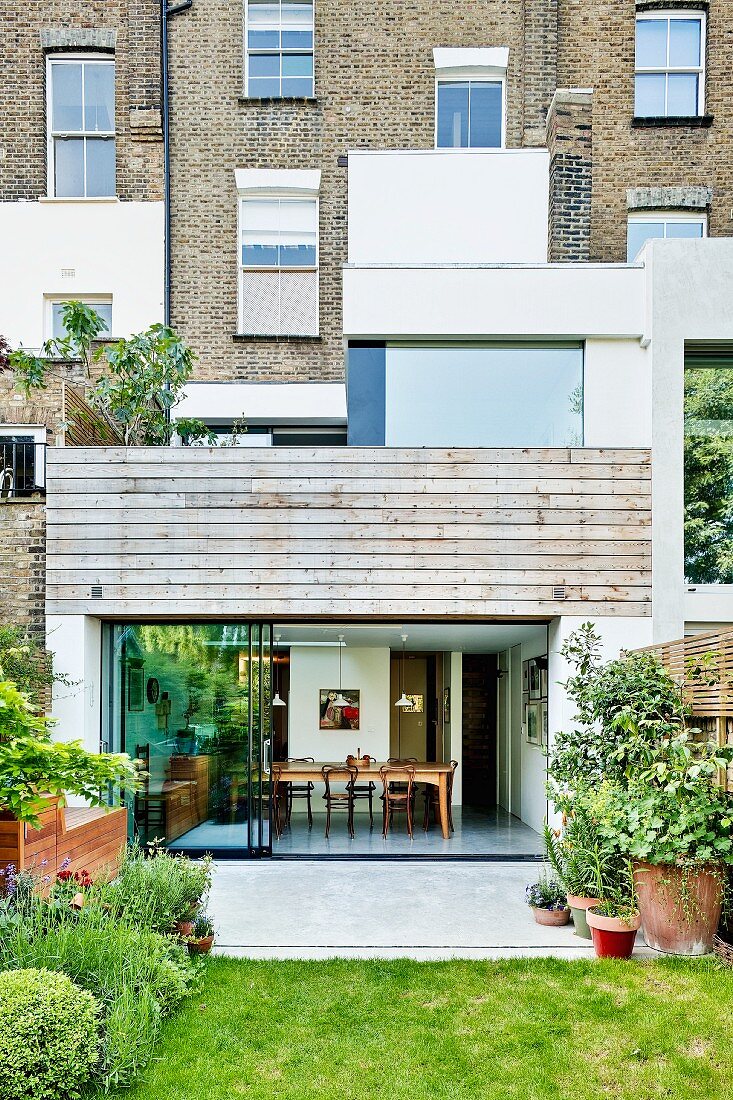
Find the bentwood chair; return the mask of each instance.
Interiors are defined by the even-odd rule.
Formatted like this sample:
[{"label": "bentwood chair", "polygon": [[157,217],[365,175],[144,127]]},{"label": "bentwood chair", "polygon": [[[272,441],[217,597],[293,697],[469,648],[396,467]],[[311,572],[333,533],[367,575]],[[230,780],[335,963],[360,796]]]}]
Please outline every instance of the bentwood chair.
[{"label": "bentwood chair", "polygon": [[[306,799],[307,806],[308,825],[311,829],[313,822],[311,796],[314,789],[314,783],[310,781],[303,783],[295,783],[287,781],[283,783],[286,796],[285,823],[289,828],[290,824],[294,798]],[[297,758],[287,757],[288,762],[299,763],[314,763],[314,757]]]},{"label": "bentwood chair", "polygon": [[[412,765],[416,765],[418,761],[416,757],[396,758],[388,758],[387,764],[390,766],[401,767]],[[405,784],[392,784],[393,790],[405,790]],[[413,800],[413,815],[414,813],[414,803],[417,792],[417,785],[414,785],[412,794]]]},{"label": "bentwood chair", "polygon": [[[326,803],[326,819],[325,838],[329,837],[331,818],[332,812],[342,810],[347,812],[347,825],[350,837],[354,839],[354,784],[358,774],[357,768],[349,765],[331,766],[326,765],[322,769],[322,775],[325,786],[325,792],[323,796]],[[334,790],[332,783],[345,784],[345,790]]]},{"label": "bentwood chair", "polygon": [[272,822],[276,838],[280,838],[283,830],[283,812],[286,808],[286,799],[285,786],[282,781],[282,772],[280,767],[272,765],[270,779],[271,787],[272,813]]},{"label": "bentwood chair", "polygon": [[355,801],[361,799],[368,799],[369,814],[370,820],[370,827],[373,826],[373,795],[376,790],[376,784],[370,779],[365,783],[354,783],[353,788],[353,793]]},{"label": "bentwood chair", "polygon": [[[435,822],[439,821],[440,812],[439,795],[439,788],[433,784],[427,784],[424,794],[425,801],[423,827],[428,832],[431,810]],[[450,760],[451,770],[447,777],[448,822],[450,830],[454,831],[452,812],[452,801],[454,777],[459,763],[455,760]]]},{"label": "bentwood chair", "polygon": [[150,792],[150,743],[136,744],[135,755],[142,765],[141,773],[143,782],[143,787],[134,794],[134,821],[136,830],[144,834],[146,838],[149,832],[162,836],[165,831],[165,795],[161,793]]},{"label": "bentwood chair", "polygon": [[383,802],[383,835],[386,839],[395,812],[405,812],[406,816],[408,833],[411,839],[413,835],[413,821],[415,770],[413,764],[399,765],[393,765],[387,764],[380,769],[384,793],[380,796]]}]

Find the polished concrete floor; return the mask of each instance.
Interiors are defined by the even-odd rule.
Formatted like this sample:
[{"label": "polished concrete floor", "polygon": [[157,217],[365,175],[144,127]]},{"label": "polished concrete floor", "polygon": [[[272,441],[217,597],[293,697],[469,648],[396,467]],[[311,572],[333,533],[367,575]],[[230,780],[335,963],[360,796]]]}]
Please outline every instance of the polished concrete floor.
[{"label": "polished concrete floor", "polygon": [[355,816],[355,838],[349,838],[345,814],[333,814],[329,839],[325,839],[325,813],[315,811],[312,829],[308,827],[307,816],[300,808],[292,815],[290,827],[284,829],[279,839],[273,838],[273,856],[364,856],[374,858],[408,857],[413,858],[471,858],[479,856],[514,858],[543,856],[544,850],[542,837],[517,818],[498,808],[486,811],[454,807],[454,831],[448,840],[443,839],[440,827],[432,821],[427,832],[423,830],[422,807],[419,802],[412,840],[407,833],[404,815],[400,815],[386,838],[382,836],[381,805],[377,799],[374,811],[374,825],[370,828],[368,813],[359,812]]},{"label": "polished concrete floor", "polygon": [[[573,927],[549,928],[537,925],[525,901],[525,886],[537,880],[538,867],[527,863],[371,860],[221,862],[215,873],[209,907],[216,927],[218,952],[253,958],[373,958],[408,957],[419,959],[559,956],[593,958],[592,943],[574,935]],[[636,954],[651,954],[639,939]]]}]

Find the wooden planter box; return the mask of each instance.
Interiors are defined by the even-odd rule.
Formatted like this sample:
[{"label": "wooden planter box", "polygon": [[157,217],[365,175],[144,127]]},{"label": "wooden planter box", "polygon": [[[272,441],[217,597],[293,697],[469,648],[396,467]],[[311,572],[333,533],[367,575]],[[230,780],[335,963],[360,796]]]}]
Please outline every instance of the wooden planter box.
[{"label": "wooden planter box", "polygon": [[114,871],[127,838],[127,812],[123,807],[109,810],[102,808],[60,808],[58,798],[47,798],[45,807],[40,814],[40,827],[35,829],[20,822],[7,812],[0,813],[0,869],[12,864],[20,869],[38,866],[45,860],[44,873],[55,874],[65,859],[70,859],[69,869],[73,871],[85,869],[94,877],[103,872]]}]

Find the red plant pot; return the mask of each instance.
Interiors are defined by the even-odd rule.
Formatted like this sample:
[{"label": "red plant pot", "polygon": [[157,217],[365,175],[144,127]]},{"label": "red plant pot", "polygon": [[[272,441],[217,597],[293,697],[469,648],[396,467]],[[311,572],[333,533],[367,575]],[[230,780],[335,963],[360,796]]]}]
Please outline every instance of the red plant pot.
[{"label": "red plant pot", "polygon": [[586,913],[588,924],[590,928],[596,956],[600,958],[608,958],[627,959],[632,955],[637,932],[641,924],[641,919],[638,914],[628,923],[619,918],[600,915],[591,907]]}]

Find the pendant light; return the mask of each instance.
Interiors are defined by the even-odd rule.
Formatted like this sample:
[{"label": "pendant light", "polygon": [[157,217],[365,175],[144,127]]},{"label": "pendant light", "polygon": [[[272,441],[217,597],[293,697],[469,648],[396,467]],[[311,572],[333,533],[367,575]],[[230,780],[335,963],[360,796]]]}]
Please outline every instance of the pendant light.
[{"label": "pendant light", "polygon": [[342,690],[342,649],[344,642],[344,635],[340,634],[338,637],[339,645],[339,687],[338,694],[333,703],[333,707],[343,708],[350,705],[348,700],[343,697]]},{"label": "pendant light", "polygon": [[404,690],[404,677],[405,655],[405,645],[407,638],[407,634],[402,634],[402,650],[400,686],[401,686],[401,693],[400,698],[396,701],[394,705],[399,708],[411,707],[412,701],[406,697]]},{"label": "pendant light", "polygon": [[277,657],[277,653],[281,636],[279,634],[275,636],[276,647],[275,645],[275,685],[276,691],[271,703],[273,707],[284,707],[288,704],[280,697],[279,690],[279,671]]}]

